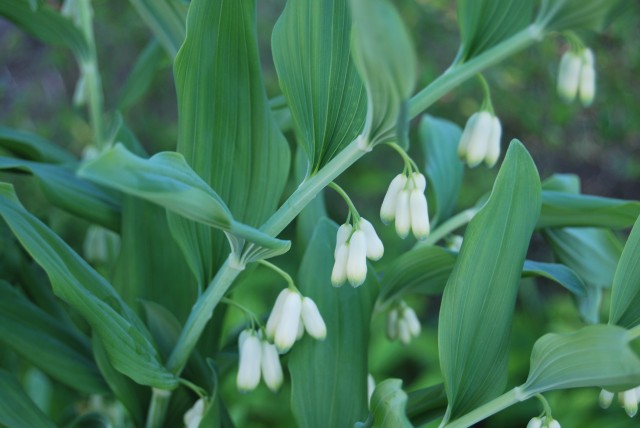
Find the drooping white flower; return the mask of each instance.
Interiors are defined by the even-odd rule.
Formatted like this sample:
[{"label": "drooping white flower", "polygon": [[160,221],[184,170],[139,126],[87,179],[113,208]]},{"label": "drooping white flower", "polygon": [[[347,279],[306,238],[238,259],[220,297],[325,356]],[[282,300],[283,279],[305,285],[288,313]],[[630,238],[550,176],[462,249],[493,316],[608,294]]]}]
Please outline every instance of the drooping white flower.
[{"label": "drooping white flower", "polygon": [[411,336],[416,337],[420,335],[421,329],[421,325],[416,314],[414,310],[408,306],[405,306],[402,310],[402,317],[407,324]]},{"label": "drooping white flower", "polygon": [[599,396],[599,404],[601,408],[606,409],[610,407],[613,400],[615,394],[612,392],[602,389]]},{"label": "drooping white flower", "polygon": [[326,326],[317,306],[313,300],[307,297],[303,297],[302,302],[301,316],[305,330],[314,338],[320,340],[324,340],[326,337]]},{"label": "drooping white flower", "polygon": [[383,257],[384,251],[384,247],[382,242],[378,236],[372,224],[364,218],[360,218],[359,226],[365,235],[366,241],[366,257],[371,260],[376,261]]},{"label": "drooping white flower", "polygon": [[341,246],[348,243],[348,241],[353,231],[352,225],[347,223],[342,225],[338,228],[336,240],[336,245],[334,253],[334,257],[337,257],[338,251]]},{"label": "drooping white flower", "polygon": [[409,202],[410,208],[410,213],[411,229],[415,238],[419,240],[423,240],[427,238],[430,232],[430,225],[429,221],[427,200],[423,192],[417,189],[413,189],[410,193],[410,198]]},{"label": "drooping white flower", "polygon": [[338,287],[342,286],[345,282],[347,278],[347,267],[349,252],[349,243],[345,243],[341,245],[336,247],[335,254],[335,260],[332,272],[331,279],[332,284],[334,287]]},{"label": "drooping white flower", "polygon": [[198,428],[202,420],[205,408],[205,403],[203,398],[199,398],[195,403],[183,416],[183,421],[186,427],[187,428]]},{"label": "drooping white flower", "polygon": [[636,388],[619,393],[619,398],[623,407],[625,411],[629,417],[633,417],[637,414],[638,410],[638,396],[636,393]]},{"label": "drooping white flower", "polygon": [[274,340],[276,329],[280,321],[285,300],[291,291],[285,287],[278,295],[273,308],[268,319],[265,330],[268,339],[272,341]]},{"label": "drooping white flower", "polygon": [[548,428],[561,428],[561,427],[560,423],[556,420],[548,416],[546,417],[545,418],[545,427]]},{"label": "drooping white flower", "polygon": [[473,114],[468,120],[461,137],[458,148],[458,157],[463,160],[472,168],[478,165],[484,161],[488,166],[493,166],[499,157],[500,151],[500,142],[502,130],[499,119],[487,110],[484,110]]},{"label": "drooping white flower", "polygon": [[396,306],[389,311],[387,318],[387,337],[391,340],[399,339],[402,344],[408,345],[412,339],[418,337],[421,331],[421,325],[415,312],[404,301],[400,301]]},{"label": "drooping white flower", "polygon": [[539,417],[535,417],[531,419],[527,425],[527,428],[541,428],[543,423],[543,419]]},{"label": "drooping white flower", "polygon": [[404,174],[398,174],[391,182],[386,193],[381,206],[380,215],[381,221],[385,224],[387,224],[394,220],[396,216],[396,209],[398,197],[401,190],[405,188],[407,181],[407,176]]},{"label": "drooping white flower", "polygon": [[398,335],[397,326],[399,315],[397,308],[392,308],[389,312],[387,316],[387,327],[386,331],[388,339],[393,341],[397,339]]},{"label": "drooping white flower", "polygon": [[256,388],[260,380],[261,374],[261,366],[262,348],[261,341],[255,331],[244,330],[240,335],[238,340],[239,344],[239,365],[236,382],[238,390],[242,392],[247,392]]},{"label": "drooping white flower", "polygon": [[276,392],[282,384],[283,380],[283,373],[279,358],[279,355],[276,346],[268,342],[263,340],[261,346],[262,344],[261,372],[265,383],[271,391]]},{"label": "drooping white flower", "polygon": [[349,242],[349,250],[347,264],[347,278],[353,287],[358,287],[365,281],[367,272],[366,255],[367,257],[367,245],[365,233],[361,229],[357,229],[352,235]]},{"label": "drooping white flower", "polygon": [[287,352],[296,341],[301,315],[302,298],[298,292],[286,289],[288,293],[282,306],[281,314],[275,329],[274,342],[279,352],[283,353]]},{"label": "drooping white flower", "polygon": [[558,74],[557,89],[560,96],[567,102],[572,102],[576,97],[580,83],[580,74],[583,62],[582,57],[570,50],[563,54],[560,62]]},{"label": "drooping white flower", "polygon": [[580,100],[585,107],[587,107],[591,105],[595,97],[596,87],[596,80],[595,61],[593,53],[590,49],[585,49],[582,54],[583,63],[580,74],[579,91]]},{"label": "drooping white flower", "polygon": [[398,337],[401,343],[405,345],[409,345],[411,341],[412,336],[407,323],[404,318],[399,318],[397,323],[397,327]]},{"label": "drooping white flower", "polygon": [[410,195],[410,190],[401,190],[398,195],[395,218],[395,228],[396,232],[400,238],[405,239],[408,235],[410,230],[411,224]]}]

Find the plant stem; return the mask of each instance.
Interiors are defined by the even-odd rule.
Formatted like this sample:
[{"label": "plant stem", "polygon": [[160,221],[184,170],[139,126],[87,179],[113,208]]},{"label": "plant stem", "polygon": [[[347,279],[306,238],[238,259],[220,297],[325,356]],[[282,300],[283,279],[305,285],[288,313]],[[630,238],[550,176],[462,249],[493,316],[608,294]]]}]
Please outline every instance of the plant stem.
[{"label": "plant stem", "polygon": [[463,211],[452,217],[438,227],[424,240],[417,243],[416,246],[424,246],[433,245],[453,231],[467,224],[471,221],[478,211],[478,208],[473,207]]},{"label": "plant stem", "polygon": [[327,187],[330,187],[340,195],[348,206],[349,211],[352,216],[353,214],[354,220],[354,227],[359,223],[360,216],[358,212],[350,198],[344,190],[338,185],[334,182],[330,182]]},{"label": "plant stem", "polygon": [[544,34],[543,28],[536,24],[532,24],[515,35],[470,60],[454,66],[435,80],[411,99],[409,109],[409,118],[414,118],[443,96],[469,78],[485,69],[522,50],[543,38]]},{"label": "plant stem", "polygon": [[519,387],[513,389],[483,405],[455,420],[441,425],[441,427],[452,428],[466,428],[493,415],[506,408],[519,402],[524,401],[530,397],[529,395],[523,394]]},{"label": "plant stem", "polygon": [[[526,29],[469,61],[455,66],[430,84],[410,100],[410,118],[415,117],[455,87],[484,69],[525,48],[542,37],[542,31],[538,26],[530,25]],[[179,376],[186,364],[216,306],[224,296],[241,270],[231,263],[231,255],[217,273],[193,307],[174,349],[167,362],[167,369]],[[276,237],[301,211],[318,193],[343,172],[369,151],[357,139],[353,141],[334,158],[315,174],[307,178],[300,185],[259,230]],[[167,406],[168,401],[157,399],[155,394],[152,398],[151,407]]]},{"label": "plant stem", "polygon": [[164,419],[171,395],[170,391],[153,388],[152,393],[152,397],[145,426],[147,428],[160,428]]},{"label": "plant stem", "polygon": [[275,272],[283,278],[287,283],[288,287],[298,292],[299,292],[291,276],[286,272],[272,263],[265,260],[261,260],[257,263],[269,268]]},{"label": "plant stem", "polygon": [[88,105],[90,121],[94,136],[94,140],[93,144],[99,149],[104,148],[105,142],[103,115],[103,96],[102,85],[98,65],[97,53],[93,29],[92,10],[90,0],[77,0],[77,6],[79,10],[80,22],[80,28],[87,42],[89,53],[87,58],[80,59],[81,72],[85,82],[88,99]]}]

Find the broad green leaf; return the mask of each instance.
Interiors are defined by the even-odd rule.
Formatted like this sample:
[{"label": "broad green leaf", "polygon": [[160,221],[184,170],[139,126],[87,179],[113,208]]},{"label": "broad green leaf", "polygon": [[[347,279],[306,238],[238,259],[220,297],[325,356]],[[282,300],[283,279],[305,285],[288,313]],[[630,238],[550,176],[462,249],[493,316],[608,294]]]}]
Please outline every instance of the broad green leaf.
[{"label": "broad green leaf", "polygon": [[387,379],[376,386],[372,396],[370,406],[374,421],[373,426],[377,428],[402,428],[413,427],[405,413],[405,409],[408,398],[407,394],[402,389],[402,381],[399,379]]},{"label": "broad green leaf", "polygon": [[[309,202],[296,218],[296,243],[301,248],[307,247],[318,223],[324,217],[328,217],[324,197],[324,191],[320,191],[311,202]],[[295,178],[296,184],[302,183],[306,179],[307,175],[309,163],[303,150],[299,147],[296,152],[295,161]]]},{"label": "broad green leaf", "polygon": [[457,0],[457,13],[461,36],[461,60],[467,60],[498,44],[524,28],[532,22],[533,16],[534,0]]},{"label": "broad green leaf", "polygon": [[581,190],[581,184],[580,179],[577,175],[573,174],[554,174],[546,179],[542,181],[542,187],[543,191],[551,191],[571,193],[576,194],[580,194]]},{"label": "broad green leaf", "polygon": [[624,3],[631,3],[631,0],[590,0],[586,2],[582,0],[543,0],[537,19],[540,24],[544,26],[547,31],[584,30],[586,29],[590,30],[601,31],[609,19],[612,11]]},{"label": "broad green leaf", "polygon": [[112,364],[116,369],[142,384],[164,389],[174,388],[178,382],[174,375],[166,370],[162,364],[148,332],[140,320],[122,300],[107,281],[96,272],[59,237],[26,210],[19,202],[11,185],[0,183],[0,213],[26,250],[47,273],[51,281],[54,293],[80,313],[103,342]]},{"label": "broad green leaf", "polygon": [[433,386],[409,392],[406,407],[406,412],[407,416],[414,425],[421,426],[431,421],[442,417],[445,413],[447,406],[447,401],[444,384],[438,384]]},{"label": "broad green leaf", "polygon": [[12,286],[4,281],[0,280],[0,341],[7,349],[11,349],[52,378],[76,390],[88,393],[107,393],[108,389],[93,360],[90,347],[89,341],[62,323],[43,311],[24,297]]},{"label": "broad green leaf", "polygon": [[26,393],[19,382],[14,375],[4,370],[0,369],[0,425],[8,427],[27,427],[50,428],[55,428],[56,426],[36,405]]},{"label": "broad green leaf", "polygon": [[542,209],[537,228],[566,227],[591,227],[623,228],[631,227],[640,213],[640,202],[587,195],[552,191],[542,191]]},{"label": "broad green leaf", "polygon": [[610,318],[610,323],[619,325],[629,328],[637,326],[640,322],[640,216],[634,226],[622,252],[613,280],[612,288]]},{"label": "broad green leaf", "polygon": [[129,108],[137,102],[146,94],[150,87],[153,80],[160,70],[167,67],[171,64],[164,49],[156,39],[152,39],[139,56],[131,71],[122,87],[117,104],[119,110],[125,110]]},{"label": "broad green leaf", "polygon": [[609,230],[592,228],[565,228],[563,229],[548,229],[543,231],[543,236],[551,248],[557,260],[577,273],[589,287],[610,288],[622,249],[622,244],[619,238]]},{"label": "broad green leaf", "polygon": [[433,196],[429,199],[435,202],[435,214],[431,219],[432,226],[442,222],[451,216],[459,195],[464,171],[463,163],[458,158],[457,149],[461,134],[460,128],[452,122],[426,115],[421,120],[419,130],[420,140],[426,159],[426,166],[425,170],[428,183],[427,193]]},{"label": "broad green leaf", "polygon": [[88,45],[84,36],[71,20],[66,18],[50,7],[44,4],[34,10],[27,0],[2,0],[0,3],[0,15],[5,17],[30,34],[45,43],[69,48],[80,61],[85,60],[90,56]]},{"label": "broad green leaf", "polygon": [[413,292],[430,295],[436,295],[441,293],[450,275],[456,260],[456,255],[440,247],[434,246],[419,246],[403,254],[391,263],[387,269],[383,271],[380,298],[386,300],[391,300],[400,295]]},{"label": "broad green leaf", "polygon": [[562,334],[548,334],[542,337],[535,343],[531,356],[531,365],[527,382],[520,388],[527,394],[534,394],[552,390],[582,387],[599,387],[611,390],[626,390],[640,385],[640,359],[630,347],[630,342],[638,335],[621,327],[610,325],[591,325],[572,333]]},{"label": "broad green leaf", "polygon": [[175,57],[185,37],[185,25],[188,7],[188,2],[177,0],[129,0],[143,20],[152,31],[159,42],[172,59]]},{"label": "broad green leaf", "polygon": [[563,286],[569,291],[579,297],[586,297],[587,293],[585,284],[579,276],[571,269],[561,264],[538,262],[529,260],[525,260],[523,271],[523,277],[537,276],[549,279]]},{"label": "broad green leaf", "polygon": [[0,126],[0,148],[4,149],[23,159],[41,162],[59,163],[72,162],[76,161],[73,155],[59,147],[53,143],[37,135],[22,131]]},{"label": "broad green leaf", "polygon": [[146,160],[131,153],[118,143],[115,147],[104,152],[97,158],[84,164],[77,173],[81,176],[99,184],[111,187],[162,206],[170,211],[208,226],[223,230],[275,251],[286,251],[289,247],[289,242],[273,238],[249,226],[236,222],[224,202],[189,166],[181,154],[174,152],[161,152]]},{"label": "broad green leaf", "polygon": [[298,426],[323,428],[327,427],[352,426],[355,422],[365,419],[367,414],[367,354],[371,312],[377,286],[375,276],[370,272],[364,285],[356,289],[349,286],[338,288],[332,287],[330,279],[332,268],[337,226],[325,218],[319,223],[301,264],[297,283],[302,294],[314,300],[327,326],[327,338],[323,341],[318,341],[307,335],[293,347],[288,362],[292,385],[292,410]]},{"label": "broad green leaf", "polygon": [[274,28],[272,38],[272,50],[280,85],[291,112],[298,142],[302,145],[311,164],[311,170],[315,171],[332,159],[339,151],[356,138],[362,129],[366,110],[366,100],[364,88],[350,56],[351,19],[348,0],[288,0],[285,8]]},{"label": "broad green leaf", "polygon": [[[367,112],[363,135],[372,144],[396,140],[396,123],[403,129],[407,120],[406,103],[413,91],[416,81],[417,62],[410,36],[398,13],[389,0],[350,0],[352,21],[352,53],[354,61],[367,93]],[[396,141],[402,145],[406,145],[404,141]]]},{"label": "broad green leaf", "polygon": [[[187,21],[187,35],[174,64],[179,116],[179,133],[178,150],[197,174],[226,202],[235,219],[251,226],[260,226],[277,208],[289,171],[290,158],[288,145],[272,116],[264,87],[257,43],[255,0],[226,1],[193,0],[190,5]],[[201,284],[207,283],[228,254],[222,233],[171,215],[170,222],[174,236],[180,243],[190,263],[200,264],[195,273]]]},{"label": "broad green leaf", "polygon": [[80,217],[113,230],[118,230],[120,226],[120,219],[121,203],[120,198],[91,182],[77,177],[73,168],[71,167],[0,157],[0,170],[13,170],[31,173],[36,177],[41,188],[46,197],[53,205]]},{"label": "broad green leaf", "polygon": [[94,336],[92,342],[93,352],[96,363],[115,397],[126,407],[136,426],[142,426],[144,422],[145,413],[150,397],[150,389],[136,383],[130,378],[124,375],[115,369],[109,360],[109,358],[104,346],[98,337]]},{"label": "broad green leaf", "polygon": [[521,273],[530,239],[540,211],[540,183],[535,165],[523,145],[518,140],[512,140],[488,201],[468,225],[460,253],[444,292],[440,313],[438,334],[440,361],[449,403],[445,420],[453,419],[488,401],[501,393],[506,385],[508,354],[512,320]]}]

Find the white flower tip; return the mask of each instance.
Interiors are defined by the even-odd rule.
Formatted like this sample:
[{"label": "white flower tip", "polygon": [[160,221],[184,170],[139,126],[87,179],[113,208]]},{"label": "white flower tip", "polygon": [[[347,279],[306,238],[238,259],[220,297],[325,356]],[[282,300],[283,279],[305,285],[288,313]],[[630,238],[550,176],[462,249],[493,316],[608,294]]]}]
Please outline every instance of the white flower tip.
[{"label": "white flower tip", "polygon": [[426,239],[430,232],[430,227],[427,201],[425,195],[420,191],[416,189],[411,191],[409,205],[410,203],[410,215],[411,229],[416,239],[421,240]]},{"label": "white flower tip", "polygon": [[571,102],[575,99],[579,86],[580,75],[583,59],[578,55],[571,51],[567,51],[561,58],[558,76],[558,81],[557,90],[562,99],[567,102]]},{"label": "white flower tip", "polygon": [[403,310],[403,315],[402,317],[406,323],[411,336],[416,337],[420,335],[421,329],[421,325],[419,320],[414,310],[407,306]]},{"label": "white flower tip", "polygon": [[596,76],[595,69],[591,66],[585,65],[582,69],[580,77],[580,85],[579,92],[580,100],[583,106],[587,107],[591,105],[595,97],[596,87]]},{"label": "white flower tip", "polygon": [[609,408],[612,402],[614,397],[614,393],[606,390],[602,389],[599,396],[599,404],[601,408],[605,409]]},{"label": "white flower tip", "polygon": [[629,417],[633,417],[637,414],[638,410],[638,398],[636,394],[635,389],[630,389],[622,393],[622,403],[626,413]]},{"label": "white flower tip", "polygon": [[198,428],[202,420],[205,408],[205,403],[203,398],[199,398],[195,403],[183,416],[183,422],[187,428]]},{"label": "white flower tip", "polygon": [[287,296],[282,308],[282,314],[275,331],[274,342],[279,352],[284,353],[288,351],[296,341],[300,320],[302,299],[299,293],[289,290],[289,294]]},{"label": "white flower tip", "polygon": [[398,174],[391,182],[383,200],[380,211],[380,216],[381,220],[384,224],[388,224],[395,219],[397,201],[399,192],[405,187],[408,178],[403,174]]},{"label": "white flower tip", "polygon": [[339,287],[343,285],[346,281],[347,277],[347,267],[349,252],[349,245],[345,243],[340,246],[337,250],[335,256],[335,261],[331,276],[331,282],[334,287]]},{"label": "white flower tip", "polygon": [[313,300],[305,296],[302,300],[302,304],[301,317],[306,331],[314,338],[318,340],[325,340],[327,332],[326,325],[321,315],[317,306]]},{"label": "white flower tip", "polygon": [[263,340],[262,345],[262,356],[261,365],[262,373],[266,386],[273,392],[277,392],[282,384],[283,382],[283,373],[279,358],[278,352],[275,346]]},{"label": "white flower tip", "polygon": [[531,419],[527,425],[527,428],[541,428],[543,423],[542,419],[538,417],[535,417]]},{"label": "white flower tip", "polygon": [[547,428],[561,428],[561,426],[559,422],[556,420],[552,419],[546,423]]},{"label": "white flower tip", "polygon": [[239,366],[236,381],[237,387],[240,392],[249,392],[256,388],[260,380],[261,352],[261,341],[254,332],[251,332],[243,338],[239,339],[242,345],[239,350]]},{"label": "white flower tip", "polygon": [[382,258],[384,254],[384,246],[382,242],[378,236],[373,226],[370,222],[363,218],[360,218],[360,226],[361,230],[365,233],[366,243],[366,257],[371,260],[376,261]]},{"label": "white flower tip", "polygon": [[400,238],[405,239],[408,235],[411,225],[410,198],[410,191],[406,190],[402,190],[398,196],[395,227],[396,232]]}]

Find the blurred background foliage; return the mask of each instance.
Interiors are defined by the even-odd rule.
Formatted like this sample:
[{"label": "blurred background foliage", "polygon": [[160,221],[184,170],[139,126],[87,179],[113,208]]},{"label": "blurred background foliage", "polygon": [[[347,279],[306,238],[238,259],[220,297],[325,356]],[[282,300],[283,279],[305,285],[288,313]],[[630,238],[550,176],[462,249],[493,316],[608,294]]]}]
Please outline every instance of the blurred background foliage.
[{"label": "blurred background foliage", "polygon": [[[564,104],[556,94],[556,75],[560,56],[568,47],[559,36],[551,37],[485,73],[492,90],[494,107],[503,124],[503,147],[513,138],[521,139],[533,156],[543,179],[554,173],[572,173],[581,176],[583,193],[640,200],[640,65],[640,23],[640,3],[635,1],[628,12],[617,20],[601,35],[586,35],[585,40],[597,55],[598,87],[595,103],[589,108]],[[47,46],[31,38],[4,20],[0,20],[0,125],[37,133],[78,154],[92,137],[85,110],[71,105],[79,69],[69,51]],[[375,316],[372,326],[370,370],[378,382],[390,376],[404,379],[404,389],[409,391],[443,381],[438,367],[437,330],[438,299],[417,297],[409,302],[423,319],[424,329],[419,339],[405,347],[384,337],[385,312]],[[152,35],[128,2],[99,0],[94,3],[96,38],[107,112],[114,110],[130,70]],[[528,370],[530,351],[536,339],[546,332],[571,331],[583,324],[569,294],[548,282],[524,279],[513,329],[510,386],[523,382]],[[454,2],[443,0],[399,0],[395,2],[413,36],[419,61],[419,88],[423,87],[445,70],[455,55],[459,41]],[[359,162],[338,180],[351,196],[364,217],[371,220],[385,242],[386,255],[375,267],[383,271],[385,261],[413,246],[412,240],[401,241],[390,228],[381,226],[377,211],[389,181],[403,168],[401,159],[383,146]],[[177,136],[176,95],[168,59],[157,72],[148,91],[140,100],[122,112],[128,125],[150,152],[174,149]],[[221,386],[224,398],[238,427],[294,426],[288,409],[289,389],[285,386],[275,401],[264,385],[252,394],[240,397],[235,388],[235,364],[232,358],[221,368],[230,372]],[[548,394],[555,416],[565,427],[637,427],[637,419],[629,419],[617,405],[606,411],[597,408],[598,389],[585,389]],[[49,206],[30,179],[10,177],[22,189],[24,203],[38,216],[45,219],[78,250],[83,239],[77,220]],[[266,269],[258,268],[236,287],[235,296],[258,313],[266,313],[284,283]],[[269,97],[280,94],[270,51],[270,32],[286,1],[282,0],[259,0],[258,5],[258,35]],[[474,79],[438,101],[428,112],[464,125],[466,119],[480,107],[482,90]],[[490,189],[498,169],[478,168],[467,171],[459,208],[467,208]],[[480,426],[522,427],[541,410],[534,399],[494,416]],[[44,375],[25,368],[22,379],[29,391],[46,391]],[[345,220],[346,208],[337,195],[327,193],[328,211],[339,224]],[[551,260],[540,238],[534,238],[533,252],[537,260]],[[232,308],[228,312],[228,329],[237,329],[245,318]],[[294,274],[297,268],[296,257],[290,257],[284,268]],[[1,366],[11,366],[12,356],[0,351]],[[421,164],[423,157],[414,143],[411,154]],[[294,243],[294,256],[300,258],[303,250]],[[293,237],[292,227],[283,233],[288,239]],[[3,236],[4,245],[13,238]],[[47,3],[59,7],[55,0]],[[7,253],[1,260],[7,264]]]}]

